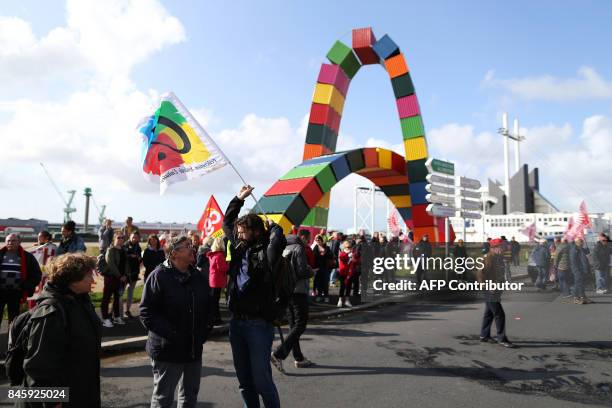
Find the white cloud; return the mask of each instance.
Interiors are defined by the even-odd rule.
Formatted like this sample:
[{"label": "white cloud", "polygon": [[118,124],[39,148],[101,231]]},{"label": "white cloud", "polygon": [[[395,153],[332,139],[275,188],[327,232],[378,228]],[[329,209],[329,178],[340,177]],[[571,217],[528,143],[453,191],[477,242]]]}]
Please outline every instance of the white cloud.
[{"label": "white cloud", "polygon": [[493,69],[487,72],[482,82],[483,87],[496,88],[500,88],[519,98],[529,100],[540,100],[560,102],[564,102],[582,100],[593,100],[612,99],[612,81],[607,80],[597,73],[594,68],[588,66],[584,66],[578,69],[576,78],[560,78],[549,75],[545,75],[534,77],[503,79],[496,78]]}]

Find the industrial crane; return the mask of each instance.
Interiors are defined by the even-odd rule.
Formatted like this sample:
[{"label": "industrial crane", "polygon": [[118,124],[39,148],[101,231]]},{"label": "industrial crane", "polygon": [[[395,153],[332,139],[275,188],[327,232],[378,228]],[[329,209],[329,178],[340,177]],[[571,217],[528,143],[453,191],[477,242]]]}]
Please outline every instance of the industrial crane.
[{"label": "industrial crane", "polygon": [[40,164],[50,181],[52,185],[58,194],[65,205],[64,212],[64,222],[71,221],[71,213],[76,212],[76,208],[71,207],[74,197],[76,190],[71,190],[67,191],[68,195],[68,200],[66,200],[58,187],[51,176],[42,162]]}]

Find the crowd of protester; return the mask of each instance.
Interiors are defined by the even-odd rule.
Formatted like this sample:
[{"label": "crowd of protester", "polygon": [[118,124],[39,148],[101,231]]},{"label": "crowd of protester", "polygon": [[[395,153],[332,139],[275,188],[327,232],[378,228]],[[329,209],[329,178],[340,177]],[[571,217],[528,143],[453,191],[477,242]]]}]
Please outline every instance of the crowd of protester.
[{"label": "crowd of protester", "polygon": [[[0,323],[6,305],[9,323],[17,320],[25,304],[29,307],[30,333],[22,365],[23,377],[16,386],[71,386],[71,406],[100,406],[99,377],[99,356],[102,327],[110,329],[136,317],[133,312],[135,290],[142,280],[143,289],[138,316],[148,332],[146,350],[152,361],[153,383],[152,408],[172,405],[177,386],[180,406],[195,406],[199,389],[202,360],[202,347],[211,328],[223,324],[220,302],[226,303],[231,315],[229,337],[240,392],[246,407],[259,406],[259,397],[267,407],[280,407],[280,399],[271,372],[271,365],[284,373],[283,362],[292,354],[296,369],[314,365],[303,353],[299,340],[307,328],[310,304],[331,303],[330,286],[338,292],[337,307],[350,307],[358,299],[365,277],[361,267],[375,257],[392,257],[403,252],[415,257],[431,258],[433,249],[427,234],[415,243],[411,233],[388,237],[383,233],[345,235],[341,232],[294,227],[289,233],[253,214],[238,216],[246,198],[251,194],[252,187],[245,185],[227,207],[222,231],[203,239],[194,230],[185,235],[142,235],[130,216],[119,230],[114,228],[110,219],[99,228],[99,257],[85,256],[86,247],[72,220],[63,225],[60,242],[56,245],[47,231],[42,231],[35,246],[25,251],[17,234],[8,235],[0,252]],[[591,255],[582,241],[556,240],[551,246],[541,241],[531,250],[528,266],[537,289],[543,292],[549,284],[578,304],[591,303],[584,293],[584,282],[592,269],[597,293],[606,294],[610,284],[609,270],[610,250],[608,237],[601,233]],[[519,264],[520,244],[503,238],[488,240],[482,248],[486,261],[475,279],[499,282],[511,279],[510,266]],[[480,341],[492,341],[490,330],[494,320],[497,327],[496,341],[506,347],[514,347],[505,335],[505,317],[499,292],[487,292]],[[101,276],[103,284],[99,319],[89,297],[96,274]],[[274,278],[279,275],[279,268],[292,272],[291,289],[285,301]],[[275,327],[283,317],[289,322],[289,332],[278,347],[272,349]],[[459,240],[452,250],[453,258],[468,257],[464,241]],[[428,278],[426,267],[415,270],[417,284]],[[393,281],[395,272],[387,269],[385,278]],[[66,331],[66,322],[80,329]]]}]

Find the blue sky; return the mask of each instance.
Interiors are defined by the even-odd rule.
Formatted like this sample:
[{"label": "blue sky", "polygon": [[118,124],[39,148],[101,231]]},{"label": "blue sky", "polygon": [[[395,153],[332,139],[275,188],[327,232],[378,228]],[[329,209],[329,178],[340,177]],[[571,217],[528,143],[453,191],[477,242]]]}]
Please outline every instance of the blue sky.
[{"label": "blue sky", "polygon": [[[609,45],[612,4],[592,1],[558,2],[547,1],[485,2],[367,2],[345,1],[284,2],[112,1],[92,12],[96,6],[90,1],[5,2],[0,12],[0,43],[14,43],[7,17],[28,23],[34,40],[11,53],[0,54],[0,82],[6,90],[0,100],[0,138],[13,138],[30,116],[34,122],[54,116],[52,129],[67,131],[59,140],[78,140],[78,148],[89,151],[101,148],[99,155],[80,157],[79,151],[43,145],[51,135],[42,134],[12,145],[4,161],[7,170],[21,174],[18,190],[8,176],[0,176],[0,191],[19,198],[1,206],[0,217],[13,216],[59,220],[62,205],[52,191],[47,206],[33,204],[46,187],[36,163],[44,160],[63,188],[91,185],[114,219],[132,213],[137,220],[194,221],[212,191],[224,206],[237,185],[228,169],[171,190],[160,198],[157,186],[139,181],[136,156],[124,150],[134,149],[131,121],[155,95],[171,89],[190,107],[248,180],[255,180],[261,194],[299,159],[303,129],[319,67],[332,43],[339,39],[350,45],[352,28],[371,26],[378,38],[387,32],[405,53],[421,105],[431,155],[458,161],[461,172],[475,178],[501,177],[502,144],[497,135],[502,110],[519,117],[528,139],[523,148],[525,162],[541,168],[541,191],[564,210],[574,211],[583,197],[592,211],[611,211],[610,164],[601,158],[609,157],[612,132],[612,66]],[[381,66],[366,66],[354,77],[346,102],[341,129],[343,147],[382,144],[396,148],[402,140],[390,82]],[[332,206],[332,225],[344,228],[351,225],[352,179],[339,184]],[[61,46],[64,36],[48,48],[45,41],[57,27],[67,34],[69,46]],[[84,116],[96,121],[89,137],[87,124],[72,125]],[[134,112],[115,116],[123,104]],[[243,144],[257,134],[261,143]],[[275,150],[286,160],[274,161]],[[99,120],[90,110],[100,111]]]}]

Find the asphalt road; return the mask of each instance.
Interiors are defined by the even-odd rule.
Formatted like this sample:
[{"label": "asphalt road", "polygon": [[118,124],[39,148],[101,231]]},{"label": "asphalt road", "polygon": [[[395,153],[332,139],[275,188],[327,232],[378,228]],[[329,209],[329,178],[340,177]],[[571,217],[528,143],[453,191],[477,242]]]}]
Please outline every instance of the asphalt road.
[{"label": "asphalt road", "polygon": [[[291,357],[286,360],[287,376],[274,371],[275,379],[284,407],[467,407],[493,406],[500,407],[551,407],[612,406],[612,296],[592,297],[598,302],[590,305],[575,305],[564,302],[556,293],[537,294],[528,289],[524,293],[508,295],[503,303],[507,314],[508,336],[521,348],[507,349],[495,344],[480,344],[478,335],[483,306],[479,301],[438,297],[413,303],[394,305],[318,322],[310,326],[303,338],[302,348],[306,356],[317,364],[313,368],[295,369]],[[146,407],[150,398],[152,379],[149,361],[143,352],[103,359],[102,398],[105,407]],[[227,337],[208,341],[205,347],[200,394],[200,407],[242,407]]]}]

